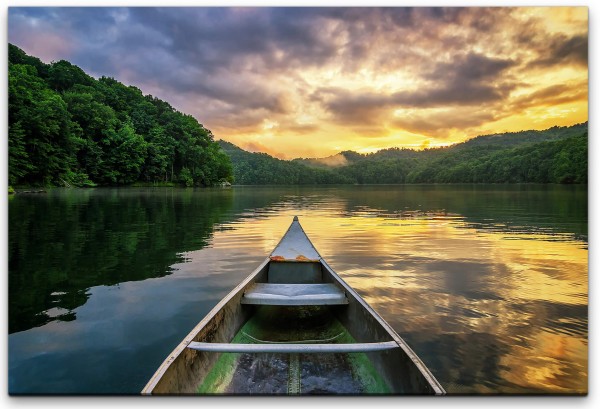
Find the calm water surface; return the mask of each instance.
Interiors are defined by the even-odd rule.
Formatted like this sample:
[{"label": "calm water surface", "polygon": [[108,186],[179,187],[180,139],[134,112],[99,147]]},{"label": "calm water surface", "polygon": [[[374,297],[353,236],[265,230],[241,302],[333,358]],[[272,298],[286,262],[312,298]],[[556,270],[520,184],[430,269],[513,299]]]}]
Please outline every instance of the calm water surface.
[{"label": "calm water surface", "polygon": [[231,189],[134,189],[54,190],[44,195],[18,195],[9,199],[9,393],[100,393],[137,394],[170,351],[216,303],[253,270],[275,246],[296,214],[320,253],[336,271],[370,303],[413,348],[449,393],[583,393],[587,391],[588,353],[588,280],[587,187],[559,186],[373,186],[288,188],[238,187]]}]

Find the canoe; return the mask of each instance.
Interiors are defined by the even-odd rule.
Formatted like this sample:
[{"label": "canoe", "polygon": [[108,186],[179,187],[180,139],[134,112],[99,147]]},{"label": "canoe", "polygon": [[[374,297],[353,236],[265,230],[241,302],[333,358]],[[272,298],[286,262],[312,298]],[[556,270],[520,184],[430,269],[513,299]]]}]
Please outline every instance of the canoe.
[{"label": "canoe", "polygon": [[250,275],[215,306],[167,357],[142,390],[143,395],[239,394],[243,395],[266,394],[284,395],[309,394],[419,394],[442,395],[446,392],[428,369],[402,338],[345,282],[333,270],[319,254],[295,216],[293,222],[274,250]]}]

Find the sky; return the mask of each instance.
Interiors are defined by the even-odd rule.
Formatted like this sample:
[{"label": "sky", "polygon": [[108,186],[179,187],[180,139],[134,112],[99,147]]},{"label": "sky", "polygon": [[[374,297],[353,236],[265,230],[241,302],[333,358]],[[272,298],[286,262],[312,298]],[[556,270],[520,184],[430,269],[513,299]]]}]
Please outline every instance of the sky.
[{"label": "sky", "polygon": [[347,149],[365,153],[391,147],[425,148],[448,145],[483,134],[570,125],[588,121],[588,9],[584,7],[369,8],[365,7],[288,8],[261,7],[91,8],[39,8],[11,7],[8,12],[8,41],[46,62],[68,60],[95,77],[109,76],[169,102],[178,110],[192,115],[218,138],[230,141],[247,150],[265,152],[280,158],[325,157]]}]

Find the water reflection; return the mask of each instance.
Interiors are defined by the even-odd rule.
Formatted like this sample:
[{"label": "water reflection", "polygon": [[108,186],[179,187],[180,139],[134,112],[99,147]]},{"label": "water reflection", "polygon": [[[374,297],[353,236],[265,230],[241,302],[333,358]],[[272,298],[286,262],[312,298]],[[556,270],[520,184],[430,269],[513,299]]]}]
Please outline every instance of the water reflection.
[{"label": "water reflection", "polygon": [[327,262],[402,335],[450,393],[581,393],[587,391],[587,192],[584,188],[536,186],[429,186],[337,188],[235,188],[230,190],[198,191],[173,189],[58,192],[45,198],[15,197],[9,206],[10,304],[10,331],[22,331],[9,337],[9,390],[24,392],[137,393],[165,356],[210,309],[272,250],[295,214]]},{"label": "water reflection", "polygon": [[[166,189],[121,189],[63,190],[57,189],[46,195],[20,195],[11,199],[9,206],[9,333],[26,330],[55,320],[68,321],[75,319],[74,310],[88,301],[90,287],[101,285],[113,285],[124,282],[164,276],[173,272],[171,265],[182,260],[181,252],[204,248],[209,242],[215,223],[223,222],[235,204],[234,195],[230,190]],[[270,200],[279,200],[277,196],[261,199],[257,204],[268,205]]]},{"label": "water reflection", "polygon": [[[479,231],[454,220],[450,222],[425,220],[373,229],[378,219],[353,219],[351,223],[323,229],[326,221],[312,219],[307,229],[337,271],[375,307],[409,343],[427,364],[450,393],[579,393],[587,391],[587,249],[578,241],[555,241],[556,237],[522,233],[517,239],[505,233]],[[352,259],[345,257],[346,253],[353,253]]]},{"label": "water reflection", "polygon": [[[512,217],[473,222],[475,218],[444,210],[446,206],[406,210],[372,208],[362,205],[349,207],[347,202],[332,202],[324,209],[321,204],[306,208],[279,206],[279,212],[260,227],[267,237],[277,237],[294,214],[300,214],[303,225],[321,252],[339,273],[404,336],[451,393],[584,393],[587,389],[587,256],[586,229],[567,230],[585,225],[576,216],[585,218],[586,207],[582,202],[575,217],[559,222],[559,214],[550,212],[541,225],[535,225],[537,218],[527,219],[525,212],[533,209],[512,207],[511,213],[501,208],[494,213]],[[266,253],[272,248],[274,242],[267,239],[262,247]],[[536,194],[532,203],[535,207],[544,200]],[[332,212],[339,212],[337,219],[330,216]]]}]

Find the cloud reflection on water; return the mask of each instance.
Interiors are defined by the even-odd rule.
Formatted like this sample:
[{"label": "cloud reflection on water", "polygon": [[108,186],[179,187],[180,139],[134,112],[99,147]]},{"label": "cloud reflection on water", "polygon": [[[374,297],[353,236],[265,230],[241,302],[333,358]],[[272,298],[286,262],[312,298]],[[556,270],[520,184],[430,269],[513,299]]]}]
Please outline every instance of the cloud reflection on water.
[{"label": "cloud reflection on water", "polygon": [[[587,251],[586,244],[573,240],[558,241],[556,235],[469,228],[460,216],[398,218],[391,224],[375,210],[363,207],[357,215],[331,218],[332,205],[321,211],[314,209],[300,211],[300,221],[317,248],[335,270],[369,302],[407,341],[451,393],[582,393],[587,391]],[[256,228],[264,231],[265,237],[279,237],[298,209],[286,209],[284,205],[277,214],[259,223]],[[272,240],[265,240],[264,251],[272,250]]]}]

